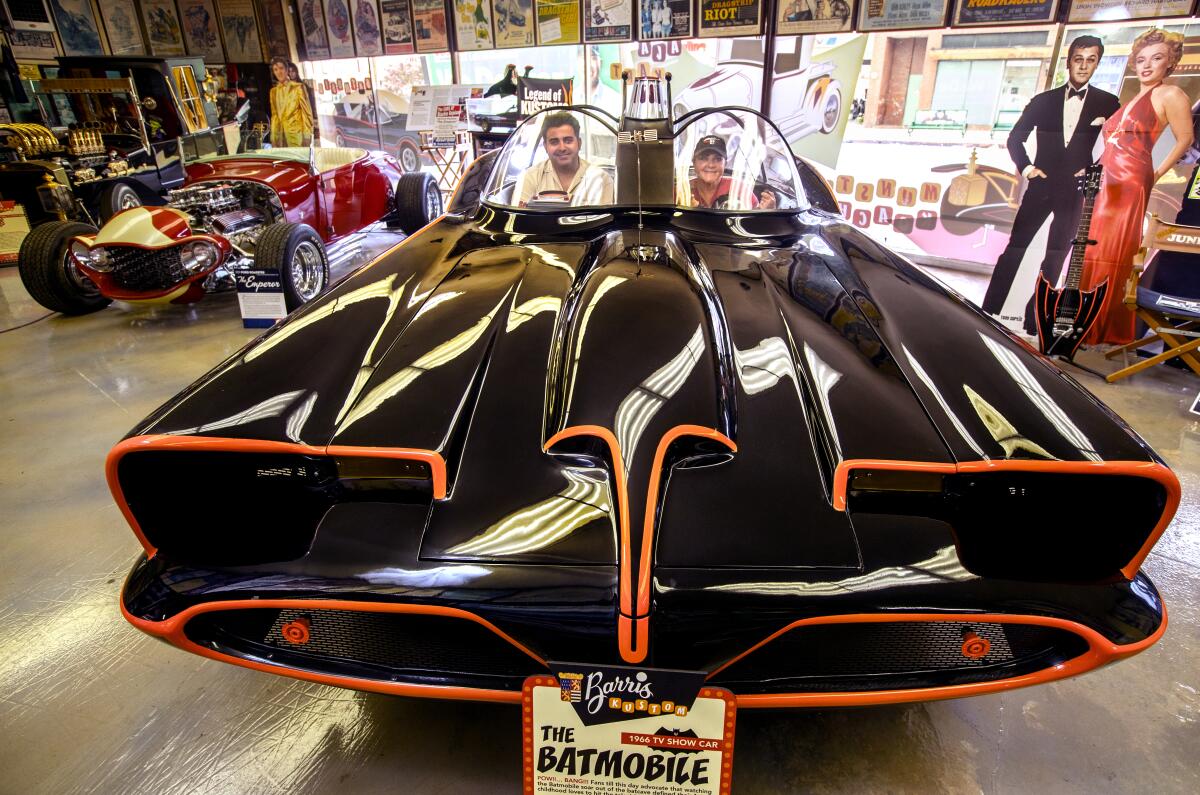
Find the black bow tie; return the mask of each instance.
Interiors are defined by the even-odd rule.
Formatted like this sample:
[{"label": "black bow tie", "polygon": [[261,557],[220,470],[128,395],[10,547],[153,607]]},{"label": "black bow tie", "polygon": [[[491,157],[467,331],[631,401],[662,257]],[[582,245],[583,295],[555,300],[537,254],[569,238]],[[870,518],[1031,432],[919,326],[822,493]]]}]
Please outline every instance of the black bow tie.
[{"label": "black bow tie", "polygon": [[1068,91],[1067,99],[1078,97],[1083,100],[1086,90],[1086,86],[1081,89],[1075,89],[1069,88]]}]

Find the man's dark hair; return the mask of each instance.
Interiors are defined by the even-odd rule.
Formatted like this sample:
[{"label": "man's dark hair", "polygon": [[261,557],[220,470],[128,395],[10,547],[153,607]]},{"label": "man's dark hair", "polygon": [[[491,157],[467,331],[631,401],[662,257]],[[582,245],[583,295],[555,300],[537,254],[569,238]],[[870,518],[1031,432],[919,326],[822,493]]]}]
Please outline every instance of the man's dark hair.
[{"label": "man's dark hair", "polygon": [[580,126],[578,120],[570,113],[563,111],[559,111],[547,115],[542,124],[539,138],[545,143],[546,135],[550,129],[563,126],[570,126],[573,130],[576,137],[578,138],[580,134]]},{"label": "man's dark hair", "polygon": [[1073,57],[1074,53],[1077,49],[1094,47],[1099,49],[1099,55],[1103,58],[1104,50],[1104,44],[1100,38],[1092,35],[1084,35],[1076,38],[1069,44],[1067,56],[1068,61]]}]

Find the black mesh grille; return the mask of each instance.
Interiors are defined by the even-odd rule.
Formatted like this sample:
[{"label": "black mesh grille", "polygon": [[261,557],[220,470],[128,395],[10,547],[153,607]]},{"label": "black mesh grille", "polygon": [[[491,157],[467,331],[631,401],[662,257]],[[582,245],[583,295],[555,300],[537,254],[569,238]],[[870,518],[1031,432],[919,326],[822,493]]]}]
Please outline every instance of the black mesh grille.
[{"label": "black mesh grille", "polygon": [[435,681],[448,675],[504,679],[489,686],[519,688],[525,676],[545,670],[543,666],[488,629],[470,620],[429,615],[324,609],[243,609],[201,614],[187,625],[187,635],[197,642],[215,644],[240,654],[266,657],[281,664],[321,672],[386,680]]},{"label": "black mesh grille", "polygon": [[123,289],[134,290],[165,290],[182,282],[188,275],[182,266],[180,248],[176,246],[153,249],[145,249],[127,246],[112,246],[107,248],[114,267],[113,276],[115,283]]},{"label": "black mesh grille", "polygon": [[[762,646],[714,677],[712,683],[789,681],[789,689],[852,689],[837,681],[876,679],[876,685],[864,681],[855,683],[853,688],[914,686],[897,679],[922,678],[917,687],[1013,676],[1027,668],[1034,670],[1076,656],[1086,650],[1086,643],[1072,632],[1034,625],[966,622],[892,622],[884,623],[855,623],[799,627]],[[979,658],[966,655],[963,650],[970,633],[987,642],[988,652]]]}]

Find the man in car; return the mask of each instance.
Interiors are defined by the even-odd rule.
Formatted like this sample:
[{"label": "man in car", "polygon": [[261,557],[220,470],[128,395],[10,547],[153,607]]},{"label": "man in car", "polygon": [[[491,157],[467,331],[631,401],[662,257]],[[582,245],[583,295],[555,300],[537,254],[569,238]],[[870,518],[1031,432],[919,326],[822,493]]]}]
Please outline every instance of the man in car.
[{"label": "man in car", "polygon": [[600,168],[589,163],[579,155],[581,143],[579,121],[569,112],[556,112],[547,115],[542,125],[540,137],[547,159],[530,167],[521,178],[518,206],[525,207],[531,200],[548,201],[561,201],[572,206],[611,205],[614,201],[614,187],[612,177]]},{"label": "man in car", "polygon": [[776,208],[776,195],[765,189],[758,198],[753,193],[753,184],[735,180],[725,174],[727,158],[727,147],[725,139],[716,135],[709,135],[701,138],[696,147],[692,160],[695,177],[690,180],[690,206],[699,208],[740,210],[749,209],[771,210]]}]

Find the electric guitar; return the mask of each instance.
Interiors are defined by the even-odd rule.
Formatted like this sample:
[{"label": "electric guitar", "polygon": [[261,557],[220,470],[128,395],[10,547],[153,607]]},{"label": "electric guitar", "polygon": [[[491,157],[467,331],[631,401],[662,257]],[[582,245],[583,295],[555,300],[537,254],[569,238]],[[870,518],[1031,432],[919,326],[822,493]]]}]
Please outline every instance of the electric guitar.
[{"label": "electric guitar", "polygon": [[1069,360],[1073,357],[1101,310],[1109,286],[1106,279],[1088,292],[1079,289],[1084,262],[1086,247],[1097,242],[1088,238],[1095,199],[1100,186],[1102,166],[1094,164],[1088,166],[1082,179],[1083,205],[1076,237],[1072,243],[1071,259],[1064,286],[1059,290],[1049,283],[1044,274],[1040,274],[1035,293],[1035,311],[1040,351],[1047,356],[1061,356]]}]

